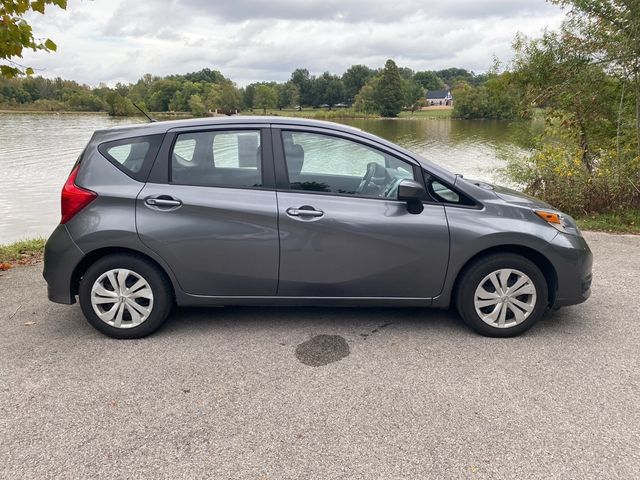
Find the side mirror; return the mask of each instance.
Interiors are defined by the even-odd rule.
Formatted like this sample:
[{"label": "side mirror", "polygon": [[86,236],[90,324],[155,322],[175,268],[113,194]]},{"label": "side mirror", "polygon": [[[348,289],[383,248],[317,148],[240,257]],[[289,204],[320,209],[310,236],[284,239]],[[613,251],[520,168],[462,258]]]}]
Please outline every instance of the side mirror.
[{"label": "side mirror", "polygon": [[398,192],[397,196],[398,200],[407,202],[407,205],[409,213],[420,214],[423,210],[422,201],[427,198],[427,194],[423,185],[416,181],[406,179],[401,181],[398,187]]}]

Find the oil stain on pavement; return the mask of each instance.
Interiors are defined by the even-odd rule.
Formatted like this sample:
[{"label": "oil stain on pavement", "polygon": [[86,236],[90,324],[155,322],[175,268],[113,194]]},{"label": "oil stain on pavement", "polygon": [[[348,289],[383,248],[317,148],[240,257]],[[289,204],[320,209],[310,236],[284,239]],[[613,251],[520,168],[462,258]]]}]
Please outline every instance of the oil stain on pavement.
[{"label": "oil stain on pavement", "polygon": [[318,335],[298,345],[295,353],[298,360],[303,364],[315,367],[323,366],[341,360],[350,354],[349,346],[346,340],[342,337],[338,335]]}]

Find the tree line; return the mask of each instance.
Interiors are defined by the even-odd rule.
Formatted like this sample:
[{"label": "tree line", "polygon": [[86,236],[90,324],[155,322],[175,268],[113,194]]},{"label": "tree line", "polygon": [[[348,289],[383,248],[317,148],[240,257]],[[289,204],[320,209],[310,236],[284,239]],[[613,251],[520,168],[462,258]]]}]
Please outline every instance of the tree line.
[{"label": "tree line", "polygon": [[404,109],[414,110],[423,104],[426,90],[439,90],[451,85],[482,85],[486,77],[460,68],[452,68],[436,71],[414,71],[405,67],[398,67],[393,60],[388,60],[383,68],[374,69],[364,65],[352,65],[341,76],[326,72],[316,76],[303,68],[295,69],[286,82],[257,82],[241,87],[218,71],[206,68],[197,72],[162,77],[146,74],[135,83],[119,83],[112,87],[103,84],[93,87],[60,78],[50,79],[39,76],[24,76],[12,78],[0,78],[0,108],[31,108],[43,110],[104,111],[117,116],[137,113],[134,103],[145,110],[155,112],[190,112],[198,117],[210,111],[224,112],[300,108],[307,107],[332,109],[338,106],[350,106],[358,111],[392,117]]}]

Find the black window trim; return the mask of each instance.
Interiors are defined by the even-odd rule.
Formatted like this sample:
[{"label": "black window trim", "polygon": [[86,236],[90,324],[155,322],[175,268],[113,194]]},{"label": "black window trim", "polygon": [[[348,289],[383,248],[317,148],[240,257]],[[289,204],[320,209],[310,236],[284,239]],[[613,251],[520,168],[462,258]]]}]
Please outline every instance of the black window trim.
[{"label": "black window trim", "polygon": [[[422,167],[422,174],[424,178],[424,184],[427,195],[433,200],[429,201],[423,201],[423,203],[436,204],[452,207],[471,209],[482,209],[484,206],[474,198],[463,192],[459,189],[453,186],[450,182],[446,181],[435,175],[426,169]],[[431,192],[429,186],[429,179],[428,177],[440,183],[452,191],[460,196],[468,199],[473,204],[463,204],[435,198]]]},{"label": "black window trim", "polygon": [[[117,168],[131,178],[142,183],[146,182],[151,171],[156,158],[163,142],[164,134],[154,134],[150,135],[133,136],[105,142],[98,145],[97,149],[101,155]],[[124,165],[108,153],[108,149],[118,146],[145,142],[149,142],[149,148],[145,156],[141,169],[137,172],[127,169]]]}]

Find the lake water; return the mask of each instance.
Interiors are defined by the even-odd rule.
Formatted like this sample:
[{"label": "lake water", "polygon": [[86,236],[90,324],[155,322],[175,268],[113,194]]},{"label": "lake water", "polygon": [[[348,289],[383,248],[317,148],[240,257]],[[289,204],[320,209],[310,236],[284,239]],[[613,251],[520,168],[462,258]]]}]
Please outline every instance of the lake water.
[{"label": "lake water", "polygon": [[[51,234],[60,217],[60,190],[74,162],[90,138],[94,130],[122,124],[142,122],[137,118],[114,119],[104,115],[64,114],[0,114],[0,178],[2,182],[0,189],[0,244],[20,239]],[[503,165],[502,154],[523,154],[512,141],[514,128],[502,122],[474,121],[431,118],[414,120],[375,120],[353,119],[344,122],[385,138],[465,176],[490,181],[495,179],[495,170]]]}]

